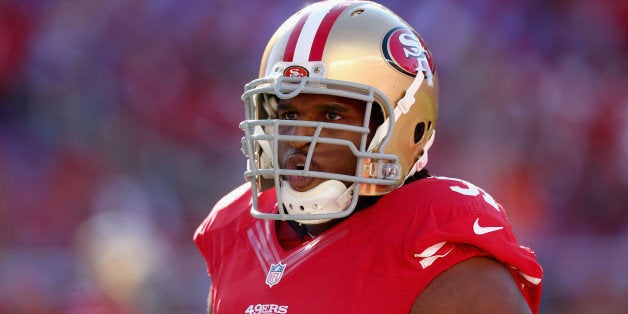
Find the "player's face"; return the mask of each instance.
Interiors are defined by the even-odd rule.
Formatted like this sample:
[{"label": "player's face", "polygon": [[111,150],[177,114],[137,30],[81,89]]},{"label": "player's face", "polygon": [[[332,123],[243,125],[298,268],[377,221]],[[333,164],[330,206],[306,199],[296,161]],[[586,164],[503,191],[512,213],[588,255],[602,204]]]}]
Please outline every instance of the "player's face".
[{"label": "player's face", "polygon": [[[327,95],[302,94],[293,98],[279,101],[278,110],[278,119],[293,120],[316,121],[360,126],[364,124],[365,105],[363,101]],[[317,143],[314,150],[309,170],[349,175],[354,175],[356,171],[357,159],[347,146],[321,143]],[[281,167],[285,169],[303,169],[310,144],[306,142],[289,141],[280,141],[278,145],[279,161]],[[283,179],[288,181],[294,190],[301,192],[309,190],[321,183],[325,179],[297,176],[287,176]],[[322,129],[320,136],[348,140],[358,148],[362,134],[340,130]],[[290,135],[313,136],[315,129],[310,127],[283,126],[279,128],[279,134]]]}]

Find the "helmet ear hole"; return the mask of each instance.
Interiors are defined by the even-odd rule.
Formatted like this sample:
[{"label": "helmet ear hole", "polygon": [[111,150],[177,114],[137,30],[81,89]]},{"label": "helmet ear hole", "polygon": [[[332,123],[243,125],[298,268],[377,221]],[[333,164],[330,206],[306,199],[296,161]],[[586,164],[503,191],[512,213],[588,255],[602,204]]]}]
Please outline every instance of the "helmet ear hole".
[{"label": "helmet ear hole", "polygon": [[429,131],[432,126],[432,122],[431,121],[427,121],[427,127],[425,126],[425,122],[421,122],[416,125],[415,127],[414,136],[414,140],[415,144],[419,143],[419,142],[423,137],[426,133],[428,131]]},{"label": "helmet ear hole", "polygon": [[424,122],[420,122],[415,126],[414,135],[414,141],[416,145],[422,138],[425,133],[425,124]]}]

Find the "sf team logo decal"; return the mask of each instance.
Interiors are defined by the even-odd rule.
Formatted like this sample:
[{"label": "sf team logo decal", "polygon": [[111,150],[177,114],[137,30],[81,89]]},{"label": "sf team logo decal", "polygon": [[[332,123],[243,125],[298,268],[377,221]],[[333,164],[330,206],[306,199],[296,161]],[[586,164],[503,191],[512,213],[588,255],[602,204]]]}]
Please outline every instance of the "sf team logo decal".
[{"label": "sf team logo decal", "polygon": [[268,286],[272,288],[272,286],[278,283],[281,279],[283,274],[286,267],[286,265],[281,263],[281,261],[276,264],[271,264],[270,268],[269,270],[265,281]]},{"label": "sf team logo decal", "polygon": [[430,53],[421,37],[410,29],[402,27],[397,27],[388,32],[383,41],[382,46],[383,53],[388,63],[398,70],[408,75],[415,76],[421,71],[425,78],[431,78],[436,70]]},{"label": "sf team logo decal", "polygon": [[283,76],[288,77],[308,77],[309,75],[309,71],[305,68],[301,66],[294,66],[294,65],[286,68],[283,73]]}]

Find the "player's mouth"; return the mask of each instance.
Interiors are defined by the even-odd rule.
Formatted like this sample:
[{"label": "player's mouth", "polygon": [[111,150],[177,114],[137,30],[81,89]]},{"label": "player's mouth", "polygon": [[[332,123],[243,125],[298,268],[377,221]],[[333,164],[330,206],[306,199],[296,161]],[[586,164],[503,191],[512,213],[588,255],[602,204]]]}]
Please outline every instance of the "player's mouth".
[{"label": "player's mouth", "polygon": [[[305,191],[314,186],[313,182],[314,182],[316,178],[296,175],[288,175],[283,178],[288,181],[293,189],[297,191]],[[298,170],[302,171],[305,170],[306,164],[306,156],[301,154],[295,154],[288,157],[285,163],[285,169],[292,170]],[[317,168],[316,164],[312,161],[310,164],[309,170],[316,170]]]}]

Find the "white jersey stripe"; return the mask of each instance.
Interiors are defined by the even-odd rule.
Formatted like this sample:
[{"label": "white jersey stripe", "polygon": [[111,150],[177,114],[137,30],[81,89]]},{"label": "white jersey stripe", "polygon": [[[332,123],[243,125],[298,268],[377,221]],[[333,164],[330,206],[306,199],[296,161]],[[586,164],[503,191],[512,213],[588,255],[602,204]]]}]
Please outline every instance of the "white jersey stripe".
[{"label": "white jersey stripe", "polygon": [[250,243],[259,261],[262,271],[263,272],[267,271],[270,265],[269,261],[270,257],[267,252],[264,251],[261,244],[259,239],[256,236],[253,229],[248,229],[247,233]]}]

